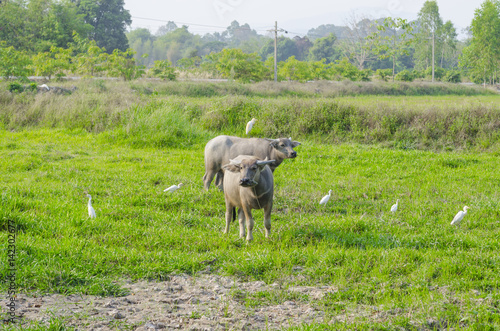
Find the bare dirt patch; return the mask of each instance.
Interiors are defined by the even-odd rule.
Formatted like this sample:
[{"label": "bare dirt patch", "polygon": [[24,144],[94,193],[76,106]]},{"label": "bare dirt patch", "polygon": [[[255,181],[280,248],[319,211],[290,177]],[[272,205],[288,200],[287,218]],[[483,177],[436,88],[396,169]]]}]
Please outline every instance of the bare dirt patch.
[{"label": "bare dirt patch", "polygon": [[[26,327],[32,324],[49,325],[52,319],[64,320],[64,325],[81,330],[113,330],[120,329],[139,330],[172,329],[193,330],[251,330],[280,329],[305,324],[324,322],[324,312],[316,309],[311,305],[311,300],[318,299],[333,289],[329,287],[313,287],[305,286],[289,288],[286,292],[292,297],[306,298],[306,300],[289,300],[286,296],[280,300],[263,300],[261,305],[259,299],[264,293],[283,293],[278,284],[268,285],[261,281],[241,282],[232,278],[209,274],[203,274],[195,277],[184,275],[176,275],[163,282],[127,282],[122,286],[130,290],[129,295],[123,297],[105,298],[87,295],[68,295],[53,294],[38,296],[21,294],[17,298],[16,313],[21,315],[20,325]],[[245,298],[257,298],[251,305]],[[7,301],[3,299],[2,308],[6,312],[4,308]]]}]

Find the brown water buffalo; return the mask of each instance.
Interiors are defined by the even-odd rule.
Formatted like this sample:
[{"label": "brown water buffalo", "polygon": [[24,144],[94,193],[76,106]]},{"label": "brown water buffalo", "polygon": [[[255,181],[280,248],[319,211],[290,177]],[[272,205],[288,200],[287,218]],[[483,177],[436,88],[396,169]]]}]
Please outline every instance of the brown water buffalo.
[{"label": "brown water buffalo", "polygon": [[225,174],[223,181],[223,189],[225,197],[226,209],[226,225],[224,233],[228,233],[230,224],[234,216],[235,208],[239,208],[238,216],[240,229],[240,238],[245,238],[245,222],[247,231],[246,241],[253,240],[252,233],[254,222],[251,212],[252,209],[264,209],[264,222],[267,239],[270,235],[271,223],[271,213],[273,201],[273,174],[268,165],[272,164],[276,160],[260,160],[257,156],[244,155],[240,155],[232,160],[223,167]]},{"label": "brown water buffalo", "polygon": [[237,157],[239,155],[252,155],[257,157],[263,161],[266,157],[275,161],[269,165],[272,172],[287,158],[294,158],[298,155],[292,148],[299,146],[301,142],[293,141],[289,138],[270,139],[264,138],[241,138],[232,136],[222,135],[214,138],[207,143],[205,149],[205,173],[203,177],[204,185],[205,189],[208,190],[213,179],[216,175],[215,185],[222,189],[223,178],[222,165],[229,163],[229,159]]}]

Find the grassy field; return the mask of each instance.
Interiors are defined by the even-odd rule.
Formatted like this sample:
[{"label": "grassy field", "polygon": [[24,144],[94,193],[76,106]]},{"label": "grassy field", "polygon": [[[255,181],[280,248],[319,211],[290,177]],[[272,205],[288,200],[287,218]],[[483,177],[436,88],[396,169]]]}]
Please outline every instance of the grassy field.
[{"label": "grassy field", "polygon": [[[49,110],[50,95],[28,97],[24,108],[13,111],[21,97],[3,96],[3,127],[0,131],[0,227],[1,264],[7,265],[7,222],[14,221],[18,230],[16,246],[17,279],[19,291],[34,292],[84,293],[105,296],[118,296],[126,294],[117,281],[125,278],[162,280],[172,273],[194,274],[206,268],[205,262],[216,259],[212,267],[213,272],[247,279],[282,283],[282,290],[246,298],[248,305],[263,305],[292,299],[308,301],[331,317],[362,305],[390,316],[382,323],[372,321],[369,316],[359,316],[348,329],[447,329],[491,330],[500,328],[500,164],[495,142],[490,146],[471,145],[438,152],[434,149],[406,148],[382,141],[360,144],[347,141],[340,143],[323,133],[294,132],[293,138],[302,142],[296,160],[287,160],[275,171],[275,190],[271,239],[264,239],[263,212],[255,211],[254,243],[248,244],[238,238],[237,226],[233,225],[229,235],[222,235],[224,223],[224,195],[214,188],[207,192],[203,190],[203,146],[211,138],[222,133],[241,135],[240,122],[257,114],[267,101],[272,110],[278,106],[273,100],[175,97],[163,99],[161,95],[144,95],[114,102],[124,106],[111,117],[108,110],[98,104],[111,100],[108,87],[97,97],[93,108],[86,108],[93,98],[76,94],[63,100],[74,108]],[[459,105],[470,104],[497,116],[498,96],[364,97],[334,99],[339,105],[376,113],[383,103],[396,105],[383,111],[401,112],[407,105],[414,111],[461,111]],[[306,296],[292,297],[285,289],[291,285],[314,285],[332,284],[339,290],[317,301]],[[233,123],[219,127],[209,120],[210,116],[226,106],[239,103],[241,107],[228,114],[242,113]],[[285,102],[290,111],[316,100],[286,97],[275,102]],[[471,207],[460,228],[449,226],[453,216],[465,206]],[[92,195],[97,219],[88,219],[86,192]],[[256,124],[255,136],[264,136],[268,132],[264,120]],[[164,188],[181,182],[186,186],[173,194],[163,193]],[[29,122],[15,122],[12,116],[24,112],[31,115]],[[317,203],[331,189],[331,201],[324,207]],[[393,214],[388,211],[396,199],[400,199],[398,212]],[[306,330],[321,330],[325,325],[311,325],[300,328]],[[332,101],[319,99],[324,105]],[[8,286],[2,281],[3,292]]]}]

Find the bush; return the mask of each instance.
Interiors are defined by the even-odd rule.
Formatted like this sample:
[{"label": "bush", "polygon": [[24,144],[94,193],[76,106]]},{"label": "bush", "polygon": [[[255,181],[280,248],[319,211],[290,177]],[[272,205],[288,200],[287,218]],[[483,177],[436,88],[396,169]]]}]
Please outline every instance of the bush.
[{"label": "bush", "polygon": [[377,69],[375,73],[378,77],[384,81],[387,81],[388,77],[391,77],[392,75],[392,69]]},{"label": "bush", "polygon": [[20,93],[24,91],[23,85],[21,83],[17,82],[10,82],[8,86],[8,90],[12,93]]},{"label": "bush", "polygon": [[348,80],[354,81],[358,80],[358,79],[360,75],[360,70],[355,66],[351,63],[349,62],[348,58],[344,58],[341,60],[337,60],[336,63],[331,65],[331,68],[334,74],[343,78],[350,79]]},{"label": "bush", "polygon": [[443,81],[449,82],[452,83],[459,83],[462,81],[461,76],[461,72],[457,70],[450,70],[448,71],[447,71],[443,79]]},{"label": "bush", "polygon": [[413,81],[414,79],[413,73],[408,70],[404,70],[395,75],[395,79],[400,81],[409,82]]},{"label": "bush", "polygon": [[372,80],[370,78],[373,73],[374,72],[370,69],[364,69],[360,71],[359,72],[359,80],[364,81],[368,81]]},{"label": "bush", "polygon": [[20,93],[26,91],[36,91],[37,89],[37,83],[33,82],[27,85],[23,85],[19,82],[10,82],[8,86],[8,90],[12,93]]},{"label": "bush", "polygon": [[[444,77],[445,73],[445,71],[444,69],[439,67],[435,67],[434,70],[434,76],[435,80],[440,80]],[[432,67],[428,67],[425,71],[425,76],[428,77],[432,77]]]},{"label": "bush", "polygon": [[177,75],[176,76],[175,70],[172,66],[171,62],[167,60],[157,60],[159,61],[155,61],[153,66],[150,70],[151,76],[154,77],[160,78],[164,80],[175,80]]}]

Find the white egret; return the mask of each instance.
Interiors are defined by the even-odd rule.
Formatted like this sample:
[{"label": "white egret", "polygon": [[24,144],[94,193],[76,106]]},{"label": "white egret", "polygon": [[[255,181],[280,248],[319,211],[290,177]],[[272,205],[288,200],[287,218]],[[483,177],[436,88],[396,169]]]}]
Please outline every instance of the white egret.
[{"label": "white egret", "polygon": [[398,207],[399,199],[397,199],[396,204],[392,205],[390,210],[391,210],[392,213],[395,213],[397,211]]},{"label": "white egret", "polygon": [[47,90],[48,91],[51,89],[45,84],[40,85],[39,87]]},{"label": "white egret", "polygon": [[256,121],[258,120],[254,118],[252,118],[252,120],[247,123],[246,128],[246,134],[248,135]]},{"label": "white egret", "polygon": [[329,190],[329,193],[323,197],[320,201],[320,204],[325,204],[326,206],[326,204],[329,200],[330,199],[332,190]]},{"label": "white egret", "polygon": [[92,198],[90,194],[87,194],[88,199],[89,197],[88,206],[88,213],[90,218],[96,218],[96,214],[94,208],[92,206],[91,202]]},{"label": "white egret", "polygon": [[178,185],[173,185],[164,190],[164,192],[173,192],[177,190],[178,189],[183,186],[183,183],[179,183]]},{"label": "white egret", "polygon": [[464,206],[463,211],[460,211],[456,214],[451,223],[451,225],[455,225],[455,224],[459,225],[461,221],[467,213],[467,209],[471,208],[467,206]]}]

